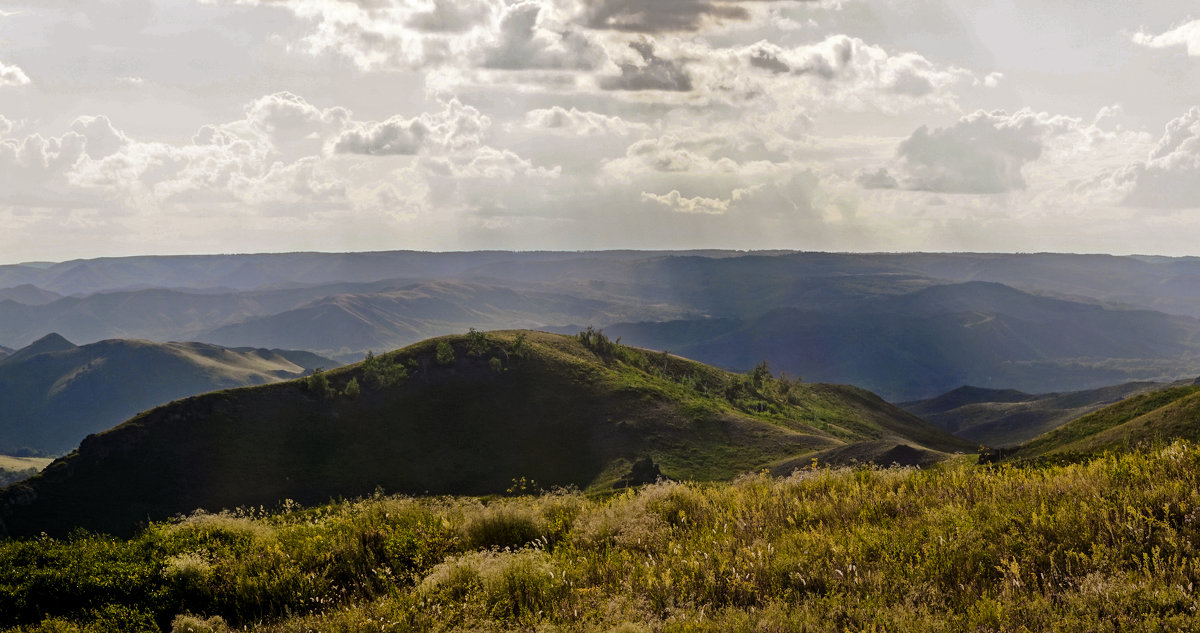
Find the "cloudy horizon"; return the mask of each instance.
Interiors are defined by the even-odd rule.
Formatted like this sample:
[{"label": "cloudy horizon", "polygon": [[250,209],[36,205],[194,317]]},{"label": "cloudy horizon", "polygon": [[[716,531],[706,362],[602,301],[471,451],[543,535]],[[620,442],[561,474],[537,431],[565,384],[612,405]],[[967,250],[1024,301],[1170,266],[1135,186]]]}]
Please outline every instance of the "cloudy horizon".
[{"label": "cloudy horizon", "polygon": [[1200,256],[1200,23],[1182,2],[1037,3],[1032,0],[233,0],[0,1],[0,263],[146,254],[390,250],[786,249],[832,251],[1040,251]]}]

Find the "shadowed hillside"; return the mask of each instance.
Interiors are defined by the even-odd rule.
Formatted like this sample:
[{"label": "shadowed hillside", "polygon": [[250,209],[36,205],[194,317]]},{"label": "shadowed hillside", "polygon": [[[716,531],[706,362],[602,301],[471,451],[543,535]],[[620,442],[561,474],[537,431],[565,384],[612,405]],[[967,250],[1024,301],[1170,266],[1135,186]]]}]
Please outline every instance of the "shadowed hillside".
[{"label": "shadowed hillside", "polygon": [[612,325],[608,330],[634,344],[670,350],[723,367],[745,369],[764,358],[781,370],[815,380],[861,385],[894,400],[913,400],[938,394],[962,384],[1026,390],[1078,390],[1134,380],[1171,380],[1194,374],[1200,363],[1196,341],[1200,320],[1141,310],[1124,310],[1033,295],[995,283],[974,282],[935,286],[900,295],[865,298],[837,309],[784,308],[750,319],[712,319]]},{"label": "shadowed hillside", "polygon": [[771,377],[763,367],[748,375],[731,374],[681,358],[616,345],[599,333],[570,337],[539,333],[504,332],[433,339],[360,364],[282,384],[208,394],[160,407],[83,442],[77,451],[51,465],[41,475],[5,490],[0,504],[3,520],[11,534],[62,533],[76,526],[127,534],[138,522],[193,510],[277,503],[287,497],[307,504],[376,490],[416,494],[483,494],[503,492],[518,478],[530,478],[543,487],[568,486],[600,490],[631,480],[633,462],[649,458],[666,478],[722,480],[797,456],[866,440],[913,444],[939,451],[965,451],[971,446],[857,388],[804,384]]},{"label": "shadowed hillside", "polygon": [[176,399],[218,389],[267,383],[294,378],[314,368],[337,364],[308,352],[256,349],[232,349],[199,343],[154,343],[136,340],[109,340],[78,347],[57,334],[51,334],[0,359],[0,453],[26,448],[57,454],[74,448],[84,436],[110,428],[138,412]]},{"label": "shadowed hillside", "polygon": [[1033,395],[1013,390],[995,390],[968,386],[959,388],[933,399],[902,403],[900,407],[955,435],[979,444],[991,447],[1009,447],[1019,445],[1084,415],[1132,396],[1166,388],[1167,383],[1135,382],[1082,391]]}]

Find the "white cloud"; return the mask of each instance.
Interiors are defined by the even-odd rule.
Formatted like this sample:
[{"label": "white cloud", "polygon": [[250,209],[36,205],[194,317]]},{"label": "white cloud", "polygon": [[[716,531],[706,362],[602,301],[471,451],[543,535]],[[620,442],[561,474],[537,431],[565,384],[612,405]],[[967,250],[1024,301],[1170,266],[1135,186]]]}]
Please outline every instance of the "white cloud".
[{"label": "white cloud", "polygon": [[773,82],[799,78],[815,100],[829,105],[838,104],[858,109],[871,108],[893,111],[929,104],[950,105],[953,101],[952,89],[957,85],[994,84],[1000,79],[994,74],[981,79],[970,71],[953,66],[941,66],[914,52],[894,53],[851,36],[839,34],[829,36],[819,42],[787,48],[765,41],[737,49],[736,54],[748,66],[771,75]]},{"label": "white cloud", "polygon": [[1186,47],[1187,55],[1200,58],[1200,20],[1191,20],[1161,34],[1156,35],[1140,31],[1132,35],[1132,41],[1136,44],[1151,48],[1159,49],[1181,47]]},{"label": "white cloud", "polygon": [[[113,126],[107,117],[80,117],[63,136],[47,138],[38,135],[0,140],[0,204],[35,204],[67,209],[84,205],[109,209],[109,218],[132,214],[186,214],[201,208],[210,215],[264,216],[285,213],[303,217],[403,199],[409,209],[415,198],[397,193],[388,183],[395,164],[380,156],[408,155],[409,164],[421,167],[405,177],[478,181],[477,190],[488,190],[490,181],[523,178],[557,178],[559,170],[536,166],[512,151],[487,146],[484,141],[491,121],[476,109],[453,100],[439,109],[409,118],[397,116],[381,122],[357,121],[349,110],[339,107],[319,108],[288,92],[258,98],[246,106],[244,119],[202,127],[190,141],[176,144],[135,140]],[[406,190],[428,190],[428,185],[412,185]]]},{"label": "white cloud", "polygon": [[433,148],[443,151],[454,151],[479,147],[490,124],[490,119],[474,108],[452,99],[439,113],[425,113],[415,118],[394,117],[382,122],[356,123],[341,133],[333,142],[333,150],[340,153],[376,155],[415,155],[425,148]]},{"label": "white cloud", "polygon": [[606,61],[603,49],[550,0],[521,0],[513,3],[505,0],[380,0],[369,2],[338,0],[315,2],[311,0],[207,0],[209,1],[285,8],[313,26],[299,47],[314,55],[333,53],[346,57],[363,71],[394,70],[426,71],[434,67],[485,68],[504,70],[584,70],[598,67]]},{"label": "white cloud", "polygon": [[1085,127],[1079,119],[1034,112],[1026,109],[1010,115],[1002,111],[978,111],[963,117],[951,127],[931,129],[923,125],[898,146],[893,173],[881,172],[869,174],[859,182],[878,187],[887,186],[892,178],[906,188],[948,193],[994,194],[1026,189],[1024,167],[1042,156],[1051,138],[1072,132],[1083,133]]},{"label": "white cloud", "polygon": [[23,70],[19,67],[14,65],[10,65],[0,62],[0,87],[15,87],[27,85],[32,82]]},{"label": "white cloud", "polygon": [[1145,160],[1135,162],[1113,173],[1105,183],[1122,196],[1121,203],[1126,206],[1170,208],[1200,208],[1200,107],[1193,107],[1186,113],[1168,123],[1164,134]]},{"label": "white cloud", "polygon": [[693,197],[689,198],[682,196],[678,190],[673,190],[665,195],[661,195],[645,192],[641,194],[642,200],[655,202],[665,206],[676,212],[685,213],[721,214],[729,210],[731,201],[713,198],[699,197]]},{"label": "white cloud", "polygon": [[600,66],[606,59],[603,49],[579,30],[565,27],[550,29],[544,27],[540,18],[546,7],[537,1],[525,0],[506,7],[499,20],[493,43],[484,47],[481,52],[482,60],[481,67],[510,70],[537,69],[569,69],[588,70]]},{"label": "white cloud", "polygon": [[253,131],[262,135],[276,150],[288,159],[319,152],[326,139],[346,128],[351,123],[351,114],[347,109],[339,107],[320,109],[299,96],[288,92],[281,92],[257,98],[245,107],[245,122]]},{"label": "white cloud", "polygon": [[589,111],[582,111],[574,107],[567,109],[559,106],[532,110],[525,114],[523,127],[529,130],[544,130],[571,136],[624,135],[650,130],[648,125],[626,121],[620,117],[606,115]]}]

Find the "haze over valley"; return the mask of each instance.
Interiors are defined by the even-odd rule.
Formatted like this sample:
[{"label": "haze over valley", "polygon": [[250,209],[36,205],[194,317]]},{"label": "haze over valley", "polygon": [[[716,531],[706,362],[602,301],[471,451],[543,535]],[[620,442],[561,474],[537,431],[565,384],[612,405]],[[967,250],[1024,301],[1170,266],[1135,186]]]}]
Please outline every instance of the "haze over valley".
[{"label": "haze over valley", "polygon": [[0,0],[0,633],[454,633],[467,631],[617,633],[1062,631],[1195,631],[1200,598],[1200,17],[1182,0],[137,0]]}]

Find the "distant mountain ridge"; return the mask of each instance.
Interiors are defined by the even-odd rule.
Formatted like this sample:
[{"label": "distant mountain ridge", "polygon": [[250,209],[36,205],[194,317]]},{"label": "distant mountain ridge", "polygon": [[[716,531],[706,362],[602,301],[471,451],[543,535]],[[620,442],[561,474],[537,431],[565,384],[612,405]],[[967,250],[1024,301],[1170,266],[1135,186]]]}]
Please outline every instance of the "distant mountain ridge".
[{"label": "distant mountain ridge", "polygon": [[1200,373],[1200,259],[1040,254],[870,254],[703,251],[495,252],[453,253],[388,252],[122,258],[0,267],[0,287],[30,284],[67,297],[40,304],[0,301],[0,344],[20,348],[52,329],[79,343],[114,338],[205,341],[219,344],[300,348],[350,362],[369,350],[394,348],[428,337],[467,330],[519,327],[568,332],[592,323],[641,346],[671,349],[722,367],[744,371],[766,357],[775,368],[815,380],[859,384],[896,401],[927,398],[964,384],[1029,391],[1071,391],[1133,381],[1169,381]]},{"label": "distant mountain ridge", "polygon": [[196,396],[151,410],[84,441],[76,452],[50,465],[40,475],[0,492],[0,520],[9,534],[66,533],[75,527],[128,534],[139,522],[193,510],[276,504],[287,497],[307,504],[382,490],[414,494],[499,494],[523,476],[544,487],[572,485],[601,492],[629,482],[633,463],[649,458],[666,477],[701,480],[726,479],[834,447],[869,443],[868,454],[904,447],[932,454],[969,450],[970,445],[858,388],[780,381],[763,374],[737,376],[681,358],[614,345],[599,337],[585,339],[533,332],[496,332],[434,339],[309,379]]},{"label": "distant mountain ridge", "polygon": [[1200,363],[1200,320],[1142,310],[1124,310],[1033,295],[1000,284],[972,282],[929,287],[904,294],[868,297],[837,310],[782,308],[751,319],[692,320],[612,324],[605,330],[639,347],[664,348],[723,367],[743,368],[765,358],[777,370],[818,380],[863,385],[891,400],[902,401],[927,397],[964,384],[1034,391],[1092,388],[1139,379],[1165,381],[1196,373]]},{"label": "distant mountain ridge", "polygon": [[54,453],[74,448],[84,436],[107,429],[141,411],[183,397],[218,389],[275,382],[300,376],[317,367],[333,368],[337,363],[308,352],[243,348],[233,349],[200,343],[156,343],[138,340],[107,340],[78,347],[59,334],[49,334],[28,346],[0,358],[0,454],[25,448]]},{"label": "distant mountain ridge", "polygon": [[31,284],[24,284],[13,287],[5,288],[0,289],[0,302],[9,301],[16,303],[28,305],[43,305],[62,298],[62,295],[42,289]]}]

